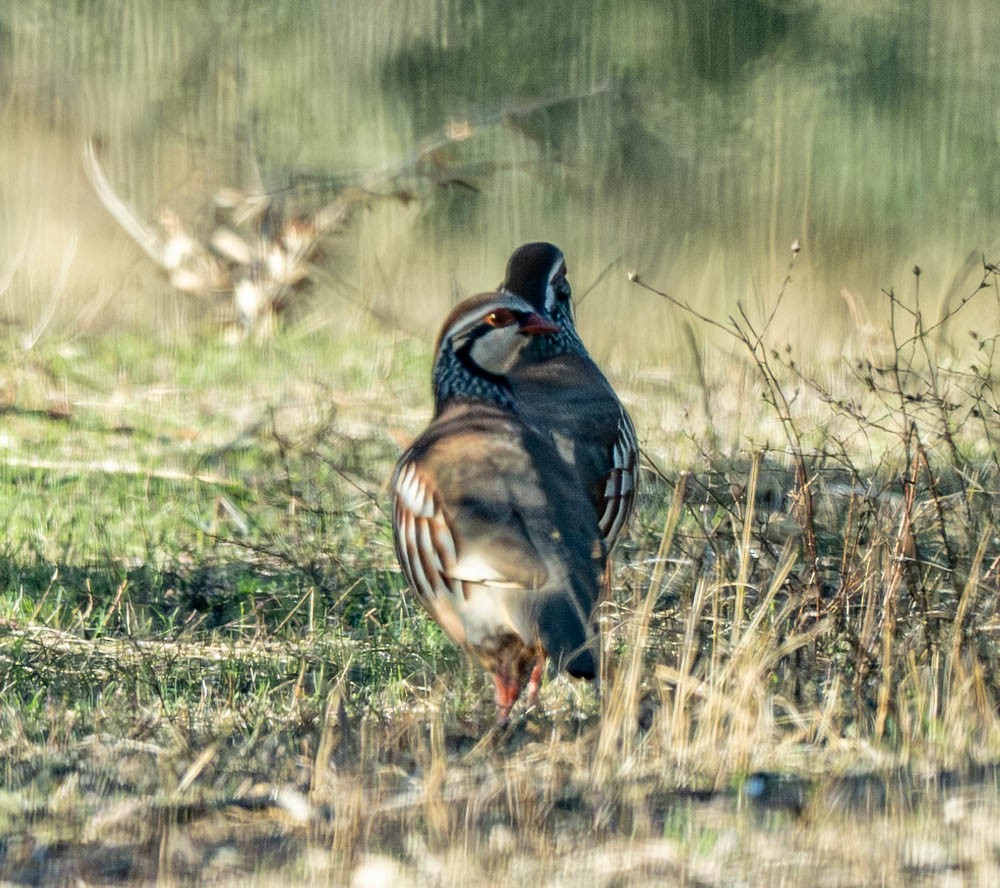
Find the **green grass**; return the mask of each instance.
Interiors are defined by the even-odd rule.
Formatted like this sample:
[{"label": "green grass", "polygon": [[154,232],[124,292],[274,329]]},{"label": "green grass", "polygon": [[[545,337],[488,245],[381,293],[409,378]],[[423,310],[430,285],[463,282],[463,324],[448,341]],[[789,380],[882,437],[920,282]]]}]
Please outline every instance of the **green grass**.
[{"label": "green grass", "polygon": [[[601,696],[562,679],[547,684],[539,710],[519,718],[509,735],[484,744],[493,709],[487,679],[444,639],[404,590],[391,547],[383,484],[404,440],[427,420],[426,346],[359,319],[340,331],[293,325],[269,344],[234,349],[195,331],[180,345],[116,336],[39,340],[28,363],[12,343],[5,364],[18,384],[4,414],[0,509],[8,517],[0,559],[1,862],[7,877],[198,881],[224,873],[232,881],[338,883],[388,869],[404,884],[426,878],[500,883],[601,873],[605,881],[815,880],[906,884],[917,873],[970,872],[989,880],[995,868],[983,814],[998,807],[993,767],[1000,745],[997,719],[995,461],[978,446],[996,433],[991,341],[948,368],[897,297],[896,346],[880,372],[806,370],[766,332],[758,348],[754,314],[730,329],[734,357],[724,369],[706,362],[698,387],[636,375],[621,380],[657,471],[647,469],[639,508],[603,618],[608,671]],[[996,294],[990,271],[950,325]],[[685,415],[686,430],[651,431],[673,412]],[[49,412],[48,391],[60,391],[66,409]],[[729,414],[730,392],[755,392]]]}]

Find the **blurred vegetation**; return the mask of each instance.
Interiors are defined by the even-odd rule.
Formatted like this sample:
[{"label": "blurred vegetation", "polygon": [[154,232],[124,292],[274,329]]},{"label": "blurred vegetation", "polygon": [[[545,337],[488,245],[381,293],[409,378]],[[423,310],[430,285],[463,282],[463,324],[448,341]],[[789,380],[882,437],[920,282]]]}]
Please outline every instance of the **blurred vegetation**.
[{"label": "blurred vegetation", "polygon": [[[455,287],[468,292],[496,283],[506,254],[521,240],[544,237],[564,245],[579,289],[589,286],[610,265],[614,271],[581,311],[581,323],[598,353],[628,362],[664,362],[679,349],[675,316],[625,291],[624,269],[635,267],[689,302],[720,309],[774,291],[793,239],[804,244],[791,329],[829,341],[851,323],[840,293],[846,289],[884,319],[880,288],[899,285],[914,263],[925,269],[924,294],[930,306],[950,300],[974,277],[979,256],[995,248],[1000,210],[1000,160],[995,109],[1000,71],[996,15],[986,0],[960,4],[743,0],[490,4],[473,0],[286,4],[113,2],[67,5],[26,0],[1,8],[4,144],[0,148],[0,256],[28,248],[17,285],[6,292],[7,312],[18,318],[37,310],[74,232],[83,238],[71,281],[75,299],[87,300],[132,257],[80,179],[77,153],[84,136],[97,135],[106,147],[111,178],[151,218],[162,203],[178,206],[193,221],[204,215],[215,186],[247,183],[248,143],[270,188],[295,187],[300,196],[391,171],[417,199],[416,206],[382,206],[366,216],[331,261],[337,287],[347,299],[407,313],[417,292],[422,315],[405,326],[430,336]],[[135,266],[126,279],[134,305],[110,307],[111,317],[143,329],[184,326],[192,309],[147,288]],[[421,154],[450,123],[468,124],[469,137]]]}]

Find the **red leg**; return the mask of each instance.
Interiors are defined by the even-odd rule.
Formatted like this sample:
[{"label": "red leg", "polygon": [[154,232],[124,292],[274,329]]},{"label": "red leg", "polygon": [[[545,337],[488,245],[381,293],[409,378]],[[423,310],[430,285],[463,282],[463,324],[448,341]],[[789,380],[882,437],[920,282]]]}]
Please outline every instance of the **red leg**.
[{"label": "red leg", "polygon": [[527,705],[530,707],[537,704],[545,662],[545,655],[541,653],[536,660],[532,669],[527,685]]},{"label": "red leg", "polygon": [[494,672],[493,677],[495,685],[495,698],[497,707],[496,726],[503,726],[507,724],[510,718],[510,713],[520,694],[521,687],[516,680],[512,680]]}]

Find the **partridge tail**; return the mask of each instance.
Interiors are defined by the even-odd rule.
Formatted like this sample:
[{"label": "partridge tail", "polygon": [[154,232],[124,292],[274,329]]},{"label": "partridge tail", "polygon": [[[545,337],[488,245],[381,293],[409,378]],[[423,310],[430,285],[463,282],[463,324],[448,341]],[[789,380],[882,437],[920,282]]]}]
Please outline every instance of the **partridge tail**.
[{"label": "partridge tail", "polygon": [[553,593],[544,597],[540,603],[538,613],[538,630],[543,644],[548,655],[558,668],[564,669],[573,677],[591,679],[596,678],[597,670],[592,634],[588,625],[571,599],[563,593]]},{"label": "partridge tail", "polygon": [[581,678],[589,680],[594,680],[597,675],[597,667],[595,657],[591,647],[586,647],[574,654],[568,661],[565,666],[567,673],[576,678]]}]

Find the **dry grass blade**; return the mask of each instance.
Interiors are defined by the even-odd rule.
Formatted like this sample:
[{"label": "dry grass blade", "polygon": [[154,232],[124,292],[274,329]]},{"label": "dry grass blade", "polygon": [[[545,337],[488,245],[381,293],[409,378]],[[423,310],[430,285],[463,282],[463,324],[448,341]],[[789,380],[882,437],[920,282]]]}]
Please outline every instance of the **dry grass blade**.
[{"label": "dry grass blade", "polygon": [[761,455],[759,451],[755,451],[752,457],[751,468],[746,488],[746,495],[743,514],[743,523],[739,556],[740,560],[738,575],[736,581],[736,596],[733,620],[733,636],[739,637],[744,617],[746,587],[748,582],[750,562],[753,545],[752,538],[755,511],[757,488],[760,473]]},{"label": "dry grass blade", "polygon": [[71,268],[76,256],[78,243],[78,238],[75,234],[71,239],[64,253],[58,277],[46,306],[30,333],[25,336],[22,342],[22,347],[25,352],[29,352],[36,346],[51,322],[66,292]]},{"label": "dry grass blade", "polygon": [[78,658],[88,666],[88,670],[100,673],[141,666],[156,671],[183,663],[196,664],[224,663],[230,661],[291,664],[302,660],[317,660],[322,656],[307,639],[296,644],[285,640],[272,641],[262,638],[247,642],[234,640],[230,642],[210,644],[203,641],[172,641],[106,636],[91,638],[37,624],[30,624],[25,627],[7,625],[0,640],[0,660],[13,661],[12,647],[19,651],[30,650],[35,668],[42,672],[48,660],[64,665],[64,658]]},{"label": "dry grass blade", "polygon": [[110,458],[99,461],[56,460],[39,458],[12,456],[6,453],[0,460],[0,464],[13,468],[23,468],[46,471],[55,475],[99,474],[118,475],[128,475],[174,481],[189,481],[222,488],[243,489],[245,485],[219,475],[187,472],[177,469],[139,465]]},{"label": "dry grass blade", "polygon": [[609,777],[612,769],[628,764],[633,748],[641,684],[645,670],[646,643],[654,604],[660,593],[664,565],[674,539],[684,500],[685,485],[682,480],[676,486],[660,539],[656,560],[643,598],[635,602],[624,629],[626,648],[625,662],[619,665],[605,692],[605,703],[597,749],[597,762],[595,768],[595,779],[600,781]]},{"label": "dry grass blade", "polygon": [[967,622],[969,615],[975,604],[978,592],[983,563],[989,542],[996,532],[996,527],[992,524],[988,524],[981,535],[970,564],[970,569],[960,597],[953,622],[950,655],[951,666],[955,682],[961,682],[967,679],[962,664],[962,657],[966,644]]},{"label": "dry grass blade", "polygon": [[212,743],[204,749],[191,763],[185,771],[178,783],[173,795],[174,799],[177,800],[186,793],[209,765],[217,756],[219,752],[219,747],[218,743]]}]

